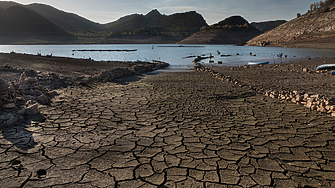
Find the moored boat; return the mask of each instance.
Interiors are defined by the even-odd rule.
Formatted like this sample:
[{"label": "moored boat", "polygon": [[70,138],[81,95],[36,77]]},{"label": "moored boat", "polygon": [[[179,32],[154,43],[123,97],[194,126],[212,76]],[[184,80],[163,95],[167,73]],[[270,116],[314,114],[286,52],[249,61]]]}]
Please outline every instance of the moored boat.
[{"label": "moored boat", "polygon": [[268,60],[267,62],[248,62],[249,65],[256,65],[269,64]]},{"label": "moored boat", "polygon": [[335,64],[324,64],[319,66],[315,69],[318,70],[322,70],[333,69],[334,71],[335,67]]}]

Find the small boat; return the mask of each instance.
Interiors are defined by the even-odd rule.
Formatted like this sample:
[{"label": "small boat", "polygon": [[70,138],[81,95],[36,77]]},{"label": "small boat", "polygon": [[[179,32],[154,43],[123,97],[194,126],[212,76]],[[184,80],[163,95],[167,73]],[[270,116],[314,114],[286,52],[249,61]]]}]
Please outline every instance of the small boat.
[{"label": "small boat", "polygon": [[318,70],[324,70],[331,69],[335,69],[335,64],[324,64],[319,66],[315,69]]},{"label": "small boat", "polygon": [[335,71],[332,71],[331,75],[335,75]]},{"label": "small boat", "polygon": [[256,65],[269,64],[268,60],[267,62],[248,62],[249,65]]},{"label": "small boat", "polygon": [[218,61],[217,64],[222,64],[223,62],[222,61]]},{"label": "small boat", "polygon": [[214,63],[214,61],[212,60],[210,60],[209,63]]}]

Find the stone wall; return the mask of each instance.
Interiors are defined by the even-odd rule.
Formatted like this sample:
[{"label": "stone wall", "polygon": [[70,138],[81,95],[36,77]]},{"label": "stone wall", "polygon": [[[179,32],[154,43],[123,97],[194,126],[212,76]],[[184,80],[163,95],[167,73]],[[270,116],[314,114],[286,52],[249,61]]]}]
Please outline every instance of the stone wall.
[{"label": "stone wall", "polygon": [[327,113],[335,117],[335,98],[319,94],[310,94],[305,92],[291,91],[283,91],[269,90],[265,90],[261,88],[256,88],[247,85],[229,76],[226,76],[200,64],[197,59],[193,61],[195,66],[194,69],[198,71],[204,72],[214,77],[223,81],[229,82],[252,90],[263,95],[273,98],[298,104],[299,105],[303,105],[308,108],[312,110],[316,110],[323,113]]}]

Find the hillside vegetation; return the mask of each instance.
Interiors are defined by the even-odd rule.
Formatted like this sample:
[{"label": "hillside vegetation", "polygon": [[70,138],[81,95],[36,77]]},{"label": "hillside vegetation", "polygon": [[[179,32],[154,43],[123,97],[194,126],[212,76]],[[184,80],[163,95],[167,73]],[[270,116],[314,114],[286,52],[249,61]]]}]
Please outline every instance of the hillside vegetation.
[{"label": "hillside vegetation", "polygon": [[335,48],[335,5],[333,1],[324,1],[326,2],[311,5],[309,10],[306,14],[302,15],[298,14],[298,17],[290,21],[279,26],[274,29],[254,38],[246,43],[247,45],[258,46],[273,46],[296,47],[301,47],[324,48]]}]

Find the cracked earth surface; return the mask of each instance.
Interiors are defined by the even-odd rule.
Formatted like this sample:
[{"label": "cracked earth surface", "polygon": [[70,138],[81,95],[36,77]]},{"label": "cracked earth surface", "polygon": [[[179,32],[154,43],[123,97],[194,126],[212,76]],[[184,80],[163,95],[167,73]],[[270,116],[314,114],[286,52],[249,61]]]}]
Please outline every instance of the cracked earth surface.
[{"label": "cracked earth surface", "polygon": [[55,98],[50,105],[40,108],[45,122],[32,121],[29,125],[20,125],[2,128],[0,139],[0,187],[160,187],[335,187],[335,118],[308,109],[297,105],[269,98],[232,84],[221,81],[199,72],[165,72],[134,81],[124,80],[114,83],[101,83],[87,87],[75,87],[66,89],[63,94]]}]

